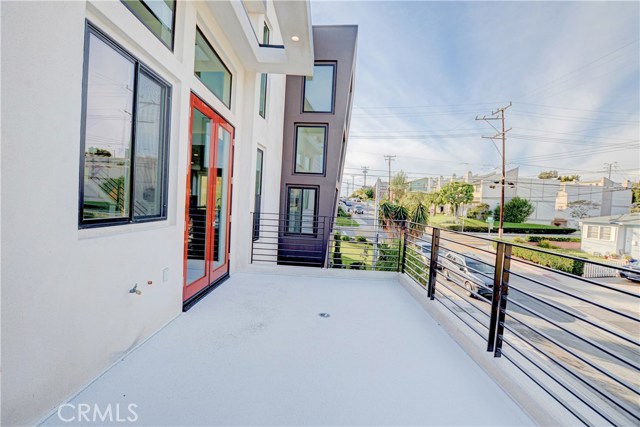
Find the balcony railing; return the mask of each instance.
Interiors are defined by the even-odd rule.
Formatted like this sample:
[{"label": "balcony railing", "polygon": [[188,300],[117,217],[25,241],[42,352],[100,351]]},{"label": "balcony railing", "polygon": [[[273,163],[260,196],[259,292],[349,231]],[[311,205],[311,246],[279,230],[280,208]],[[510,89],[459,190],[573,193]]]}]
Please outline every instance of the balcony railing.
[{"label": "balcony railing", "polygon": [[[290,246],[300,260],[308,254],[317,262],[319,250],[324,250],[321,265],[325,268],[340,268],[380,271],[395,271],[407,275],[423,289],[428,299],[442,305],[486,342],[486,350],[498,358],[503,356],[586,425],[598,424],[637,425],[640,421],[640,343],[638,339],[640,328],[640,285],[615,278],[585,278],[582,273],[594,266],[631,274],[629,268],[556,253],[536,247],[501,241],[480,235],[455,232],[408,222],[389,221],[379,225],[364,216],[356,219],[315,218],[312,225],[319,231],[313,236],[323,243],[312,246],[302,237],[299,245]],[[262,214],[253,221],[260,237],[252,245],[252,262],[281,262],[281,246],[290,220],[278,214]]]}]

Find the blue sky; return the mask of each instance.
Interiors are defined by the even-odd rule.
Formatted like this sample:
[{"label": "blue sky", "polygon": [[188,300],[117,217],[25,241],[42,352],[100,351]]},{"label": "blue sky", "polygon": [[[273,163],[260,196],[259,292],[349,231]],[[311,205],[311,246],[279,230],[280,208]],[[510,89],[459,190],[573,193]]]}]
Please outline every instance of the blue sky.
[{"label": "blue sky", "polygon": [[606,177],[605,163],[617,163],[612,170],[612,180],[640,179],[640,11],[638,2],[505,2],[339,1],[311,0],[313,24],[357,24],[359,28],[357,71],[352,125],[345,167],[345,181],[351,181],[349,174],[360,174],[354,178],[356,186],[362,185],[361,166],[371,167],[366,183],[371,184],[376,176],[387,177],[384,154],[397,155],[391,170],[405,170],[411,179],[428,176],[490,172],[500,167],[500,154],[491,141],[480,137],[497,134],[488,122],[474,120],[512,102],[513,106],[506,111],[507,143],[506,154],[507,168],[520,166],[520,176],[536,176],[540,171],[554,169],[564,175],[577,174],[584,180]]}]

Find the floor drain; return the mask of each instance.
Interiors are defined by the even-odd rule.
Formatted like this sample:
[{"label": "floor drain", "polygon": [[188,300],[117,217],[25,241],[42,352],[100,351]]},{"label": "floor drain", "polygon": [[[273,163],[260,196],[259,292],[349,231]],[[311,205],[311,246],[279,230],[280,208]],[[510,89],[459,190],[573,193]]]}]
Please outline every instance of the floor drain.
[{"label": "floor drain", "polygon": [[323,318],[329,318],[330,316],[330,314],[328,313],[319,313],[319,316]]}]

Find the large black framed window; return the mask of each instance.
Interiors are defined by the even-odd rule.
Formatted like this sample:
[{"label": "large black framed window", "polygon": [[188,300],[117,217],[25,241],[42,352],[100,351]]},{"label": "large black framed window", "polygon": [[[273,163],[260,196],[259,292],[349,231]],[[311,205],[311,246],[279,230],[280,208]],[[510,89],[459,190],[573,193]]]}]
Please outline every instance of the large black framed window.
[{"label": "large black framed window", "polygon": [[152,71],[89,23],[87,23],[85,39],[85,56],[82,133],[80,173],[79,226],[83,228],[93,226],[167,219],[168,138],[169,131],[171,86]]},{"label": "large black framed window", "polygon": [[231,100],[232,74],[220,58],[199,28],[196,28],[195,51],[194,68],[195,74],[212,93],[229,108]]},{"label": "large black framed window", "polygon": [[173,51],[173,47],[175,18],[175,0],[121,0],[124,5],[167,47]]},{"label": "large black framed window", "polygon": [[288,187],[287,210],[287,220],[286,229],[288,234],[294,234],[315,235],[317,232],[317,188],[301,187]]},{"label": "large black framed window", "polygon": [[264,155],[262,149],[257,149],[257,155],[255,175],[255,190],[254,213],[253,236],[254,241],[259,239],[260,235],[260,225],[261,203],[262,190],[263,170],[263,159]]},{"label": "large black framed window", "polygon": [[294,173],[299,174],[312,174],[323,175],[325,172],[325,160],[327,129],[327,125],[296,125],[295,146],[295,160]]},{"label": "large black framed window", "polygon": [[324,113],[333,113],[334,105],[334,97],[335,77],[336,63],[315,63],[313,76],[308,76],[304,78],[304,89],[303,112]]}]

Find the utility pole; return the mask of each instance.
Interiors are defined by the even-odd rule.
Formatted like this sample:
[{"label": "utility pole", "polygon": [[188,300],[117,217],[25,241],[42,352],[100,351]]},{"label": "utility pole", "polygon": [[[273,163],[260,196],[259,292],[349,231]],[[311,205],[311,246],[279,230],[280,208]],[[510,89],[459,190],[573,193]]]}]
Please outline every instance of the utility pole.
[{"label": "utility pole", "polygon": [[367,174],[370,168],[368,166],[364,166],[363,165],[362,170],[364,177],[364,187],[366,187],[366,180]]},{"label": "utility pole", "polygon": [[389,176],[388,185],[388,198],[390,203],[391,201],[391,161],[395,160],[396,155],[384,155],[385,160],[389,161],[388,162],[388,178]]},{"label": "utility pole", "polygon": [[[492,140],[501,138],[502,142],[501,159],[502,166],[501,171],[501,188],[500,211],[498,238],[502,239],[504,226],[504,208],[506,172],[505,169],[505,151],[506,133],[512,129],[510,128],[505,130],[505,110],[512,106],[511,102],[507,106],[499,108],[491,113],[492,118],[484,116],[481,118],[477,116],[475,120],[483,120],[488,122],[498,133],[491,137],[487,137],[483,136],[482,138],[490,139]],[[499,130],[492,125],[491,125],[490,120],[501,120],[501,130]]]},{"label": "utility pole", "polygon": [[611,180],[611,177],[612,167],[615,168],[617,167],[617,162],[613,162],[611,163],[604,163],[605,166],[608,170],[608,179]]}]

